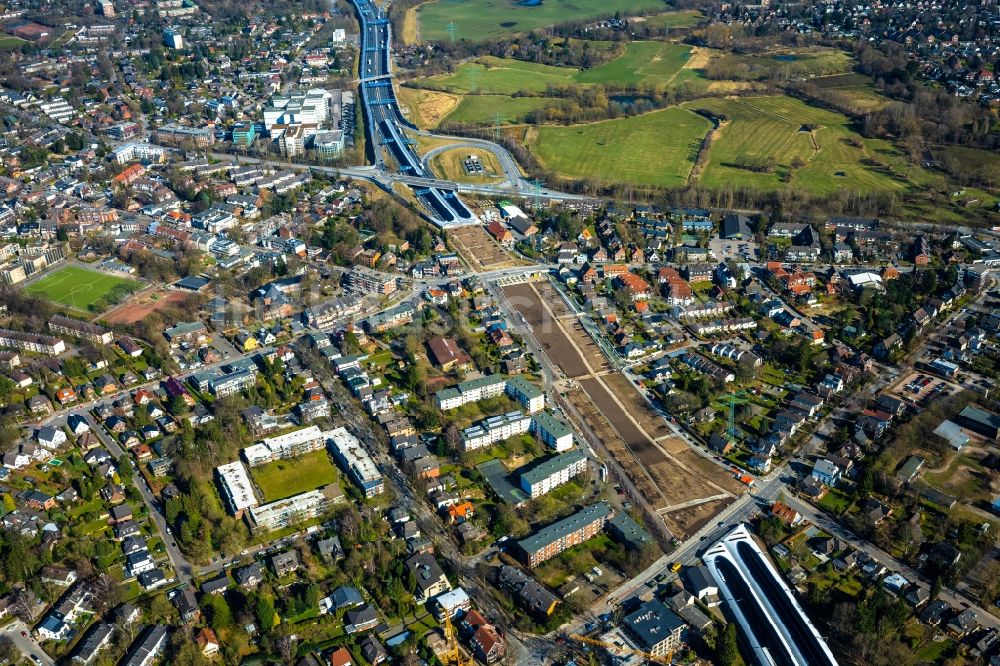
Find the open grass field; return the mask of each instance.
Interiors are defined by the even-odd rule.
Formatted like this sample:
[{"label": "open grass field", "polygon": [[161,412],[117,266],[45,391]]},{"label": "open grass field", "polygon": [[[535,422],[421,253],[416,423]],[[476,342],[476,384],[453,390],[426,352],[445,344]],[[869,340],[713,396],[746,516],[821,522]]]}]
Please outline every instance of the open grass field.
[{"label": "open grass field", "polygon": [[577,69],[533,63],[507,58],[485,56],[472,61],[463,63],[457,67],[454,73],[429,77],[421,80],[420,86],[453,93],[466,94],[472,93],[509,95],[520,91],[531,92],[542,92],[550,85],[570,85],[575,83],[575,77],[580,73]]},{"label": "open grass field", "polygon": [[776,75],[790,78],[813,77],[825,76],[850,72],[853,62],[851,55],[844,51],[833,48],[809,47],[811,48],[798,50],[785,49],[754,54],[725,53],[720,55],[715,65],[729,77],[739,80],[765,79]]},{"label": "open grass field", "polygon": [[872,85],[870,78],[860,74],[849,73],[818,77],[811,80],[812,84],[828,93],[834,93],[836,97],[841,99],[844,106],[837,107],[851,109],[859,113],[867,113],[877,111],[883,108],[888,104],[889,100]]},{"label": "open grass field", "polygon": [[325,449],[320,449],[295,458],[274,461],[251,469],[251,476],[264,496],[266,503],[289,497],[304,492],[316,489],[337,481],[338,473]]},{"label": "open grass field", "polygon": [[685,45],[659,42],[631,42],[621,55],[599,66],[586,70],[533,63],[507,58],[486,56],[460,64],[452,74],[429,77],[420,82],[421,87],[457,94],[480,94],[509,95],[519,92],[543,92],[550,86],[606,84],[613,86],[651,85],[666,86],[679,74],[691,55],[691,47]]},{"label": "open grass field", "polygon": [[662,85],[671,81],[688,61],[691,53],[691,47],[681,44],[654,42],[631,42],[621,56],[607,63],[579,73],[575,78],[578,83],[625,85]]},{"label": "open grass field", "polygon": [[527,145],[544,164],[554,171],[567,177],[658,186],[679,186],[685,183],[694,163],[703,137],[711,128],[709,121],[686,109],[673,107],[638,116],[573,126],[541,126]]},{"label": "open grass field", "polygon": [[27,42],[17,37],[6,33],[0,33],[0,51],[8,51],[20,48],[20,47]]},{"label": "open grass field", "polygon": [[636,17],[630,20],[630,23],[636,23],[640,25],[661,29],[688,28],[696,25],[705,17],[699,10],[686,10],[682,11],[667,12],[643,17]]},{"label": "open grass field", "polygon": [[64,266],[25,287],[26,294],[43,297],[62,305],[81,310],[85,310],[116,292],[127,289],[138,289],[142,283],[113,275],[75,266]]},{"label": "open grass field", "polygon": [[542,0],[536,4],[528,0],[432,0],[415,7],[418,34],[421,40],[429,41],[450,39],[449,24],[454,24],[455,38],[479,41],[498,38],[541,28],[572,20],[582,20],[613,15],[617,12],[638,12],[666,7],[661,0]]},{"label": "open grass field", "polygon": [[[888,172],[894,158],[887,143],[862,139],[851,129],[847,116],[810,106],[799,100],[784,95],[733,99],[704,99],[683,104],[689,109],[707,109],[728,119],[709,151],[709,161],[701,177],[703,184],[719,187],[734,184],[774,190],[785,187],[786,183],[814,194],[831,194],[839,190],[874,191],[900,190],[906,187],[905,180]],[[743,166],[745,159],[769,160],[774,166],[769,172],[753,171]],[[870,159],[878,159],[887,165],[882,168],[864,163]]]},{"label": "open grass field", "polygon": [[501,124],[524,122],[530,112],[552,105],[558,105],[560,101],[552,98],[544,97],[514,97],[507,95],[468,95],[461,98],[461,102],[444,118],[444,122],[465,123],[484,125],[496,123],[498,114]]}]

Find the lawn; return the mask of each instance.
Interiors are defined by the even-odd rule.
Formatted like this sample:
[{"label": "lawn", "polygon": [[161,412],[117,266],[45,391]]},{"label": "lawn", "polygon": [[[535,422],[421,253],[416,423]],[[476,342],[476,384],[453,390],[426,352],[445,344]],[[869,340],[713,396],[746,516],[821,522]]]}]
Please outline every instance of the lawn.
[{"label": "lawn", "polygon": [[66,266],[46,275],[25,287],[26,293],[43,297],[62,305],[80,310],[102,310],[114,301],[119,301],[142,286],[140,282],[119,277],[114,275],[74,266]]},{"label": "lawn", "polygon": [[684,185],[695,161],[703,137],[710,128],[710,123],[704,118],[685,109],[673,107],[638,116],[573,126],[543,126],[538,128],[536,136],[529,142],[529,147],[547,167],[563,176],[609,182],[670,187]]},{"label": "lawn", "polygon": [[841,515],[850,505],[852,501],[850,497],[839,490],[835,488],[830,488],[824,496],[818,503],[820,507],[835,515]]},{"label": "lawn", "polygon": [[550,86],[586,85],[605,84],[618,88],[642,85],[668,85],[680,72],[691,56],[691,47],[681,44],[648,42],[630,42],[621,55],[605,63],[586,70],[527,62],[510,58],[486,56],[459,65],[453,73],[425,78],[420,83],[421,87],[453,93],[468,94],[508,95],[518,92],[543,93]]},{"label": "lawn", "polygon": [[452,37],[449,26],[453,26],[455,39],[466,39],[472,41],[483,41],[525,32],[569,21],[582,20],[613,15],[617,12],[637,12],[665,8],[662,0],[431,0],[415,8],[420,39],[425,40],[446,40]]},{"label": "lawn", "polygon": [[[785,96],[697,100],[684,104],[685,108],[706,110],[729,120],[721,128],[709,151],[709,161],[701,177],[702,184],[714,187],[733,186],[753,187],[762,190],[776,190],[790,186],[819,195],[829,195],[845,190],[864,192],[901,190],[907,187],[906,180],[890,172],[890,167],[898,167],[898,159],[891,147],[884,142],[863,139],[851,128],[849,119],[841,114],[811,106],[799,100]],[[758,165],[753,169],[749,163],[755,161]]]},{"label": "lawn", "polygon": [[338,473],[325,449],[321,449],[293,458],[276,461],[250,469],[253,480],[264,495],[265,501],[270,502],[322,487],[338,480]]},{"label": "lawn", "polygon": [[0,51],[8,51],[21,48],[20,47],[28,42],[12,35],[5,33],[0,33]]}]

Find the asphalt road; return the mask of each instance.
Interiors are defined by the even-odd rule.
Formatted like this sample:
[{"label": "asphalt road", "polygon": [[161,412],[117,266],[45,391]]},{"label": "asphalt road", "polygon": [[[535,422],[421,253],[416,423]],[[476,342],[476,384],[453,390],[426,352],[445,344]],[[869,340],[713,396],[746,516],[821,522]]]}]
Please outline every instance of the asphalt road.
[{"label": "asphalt road", "polygon": [[19,651],[27,658],[36,657],[43,666],[55,666],[55,661],[51,659],[34,639],[31,634],[30,628],[19,619],[17,619],[12,622],[5,624],[2,630],[0,630],[0,635],[8,637]]}]

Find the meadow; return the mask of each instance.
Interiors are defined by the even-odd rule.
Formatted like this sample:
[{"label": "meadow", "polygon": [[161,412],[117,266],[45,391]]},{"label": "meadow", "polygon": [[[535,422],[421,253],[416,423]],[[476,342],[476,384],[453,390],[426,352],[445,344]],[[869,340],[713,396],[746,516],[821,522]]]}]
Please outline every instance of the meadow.
[{"label": "meadow", "polygon": [[542,126],[531,130],[527,144],[532,151],[548,168],[565,177],[591,179],[595,181],[669,187],[684,185],[695,161],[702,138],[711,127],[709,120],[677,106],[638,116],[572,126]]},{"label": "meadow", "polygon": [[498,117],[501,124],[516,123],[524,122],[528,114],[533,111],[554,104],[558,104],[560,100],[544,97],[516,97],[501,95],[469,95],[462,98],[461,102],[444,118],[448,122],[487,125],[495,123]]},{"label": "meadow", "polygon": [[635,18],[631,22],[643,26],[647,26],[659,29],[665,29],[688,28],[693,27],[703,20],[704,16],[699,10],[686,10],[682,11],[667,12],[660,14]]},{"label": "meadow", "polygon": [[618,88],[641,85],[666,85],[681,72],[691,53],[691,48],[680,44],[653,42],[631,42],[620,56],[594,68],[586,70],[532,63],[513,59],[487,56],[459,65],[453,73],[423,79],[419,85],[425,88],[460,94],[488,94],[511,95],[519,92],[542,93],[550,86],[606,84]]},{"label": "meadow", "polygon": [[640,12],[666,8],[662,0],[431,0],[414,8],[418,33],[421,40],[427,41],[452,39],[449,25],[454,25],[454,37],[476,42],[508,36],[554,25],[569,20],[582,20],[612,16],[617,12]]},{"label": "meadow", "polygon": [[[701,183],[714,187],[736,184],[766,190],[782,189],[788,184],[818,195],[831,194],[842,189],[865,191],[901,190],[907,186],[904,180],[875,165],[874,161],[881,161],[888,167],[893,164],[891,147],[883,142],[864,140],[857,135],[846,116],[808,105],[797,98],[778,96],[696,100],[683,105],[690,109],[704,109],[728,119],[713,142],[708,155],[708,163],[701,176]],[[772,165],[769,171],[756,171],[745,167],[749,160]]]},{"label": "meadow", "polygon": [[876,89],[870,78],[862,74],[854,73],[845,73],[818,77],[811,79],[810,83],[820,90],[835,93],[836,97],[842,99],[844,105],[836,108],[848,108],[858,112],[872,112],[882,109],[889,103],[889,99]]},{"label": "meadow", "polygon": [[140,282],[101,272],[75,266],[65,266],[45,275],[41,278],[25,287],[25,292],[31,295],[43,297],[56,303],[80,310],[101,309],[114,302],[118,302],[142,286]]}]

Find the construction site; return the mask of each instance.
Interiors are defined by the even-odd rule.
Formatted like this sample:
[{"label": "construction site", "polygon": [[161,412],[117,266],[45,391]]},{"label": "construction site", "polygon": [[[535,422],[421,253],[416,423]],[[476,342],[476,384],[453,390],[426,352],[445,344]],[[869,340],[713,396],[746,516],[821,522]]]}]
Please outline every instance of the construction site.
[{"label": "construction site", "polygon": [[706,524],[746,489],[740,482],[686,443],[646,401],[624,375],[614,370],[601,349],[585,331],[578,317],[550,284],[542,282],[504,287],[505,297],[523,317],[551,363],[563,374],[567,406],[596,446],[611,459],[609,469],[613,477],[618,470],[624,477],[623,488],[639,505],[659,517],[672,538],[685,539]]}]

